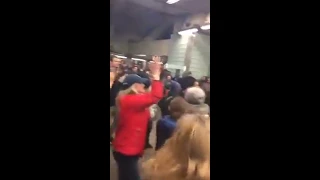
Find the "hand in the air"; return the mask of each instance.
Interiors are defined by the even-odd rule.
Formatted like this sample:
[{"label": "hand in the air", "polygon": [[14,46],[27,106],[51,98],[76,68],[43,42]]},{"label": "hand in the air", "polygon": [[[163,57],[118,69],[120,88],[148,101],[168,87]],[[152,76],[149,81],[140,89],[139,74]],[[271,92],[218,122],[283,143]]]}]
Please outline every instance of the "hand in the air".
[{"label": "hand in the air", "polygon": [[156,80],[160,80],[161,68],[162,65],[161,58],[160,56],[153,56],[151,63],[150,61],[149,64],[150,74],[152,74],[153,78]]}]

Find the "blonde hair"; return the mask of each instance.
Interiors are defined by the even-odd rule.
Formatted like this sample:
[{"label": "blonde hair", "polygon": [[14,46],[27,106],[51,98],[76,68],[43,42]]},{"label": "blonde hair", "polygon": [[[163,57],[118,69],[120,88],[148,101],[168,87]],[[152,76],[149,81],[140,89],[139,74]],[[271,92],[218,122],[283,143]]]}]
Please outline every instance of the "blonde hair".
[{"label": "blonde hair", "polygon": [[157,151],[154,157],[146,161],[143,165],[143,172],[146,179],[151,180],[210,180],[210,122],[209,117],[197,114],[186,114],[179,119],[178,122],[177,127],[172,137],[168,139],[163,147]]},{"label": "blonde hair", "polygon": [[133,94],[137,94],[133,87],[133,85],[128,88],[124,90],[119,91],[118,95],[117,93],[116,102],[116,106],[118,109],[119,111],[119,101],[120,97],[124,96],[125,95]]}]

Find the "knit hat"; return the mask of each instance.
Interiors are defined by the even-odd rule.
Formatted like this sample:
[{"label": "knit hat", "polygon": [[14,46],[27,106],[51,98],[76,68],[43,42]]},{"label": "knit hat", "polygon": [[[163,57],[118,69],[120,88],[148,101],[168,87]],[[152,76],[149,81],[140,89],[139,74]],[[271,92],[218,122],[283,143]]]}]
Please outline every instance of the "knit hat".
[{"label": "knit hat", "polygon": [[205,101],[205,93],[201,88],[197,87],[192,87],[187,89],[184,96],[185,100],[195,108],[199,113],[204,114],[210,114],[210,109],[208,105],[204,103]]},{"label": "knit hat", "polygon": [[201,88],[197,87],[191,87],[187,89],[185,93],[184,97],[187,102],[191,104],[203,104],[205,100],[205,93]]}]

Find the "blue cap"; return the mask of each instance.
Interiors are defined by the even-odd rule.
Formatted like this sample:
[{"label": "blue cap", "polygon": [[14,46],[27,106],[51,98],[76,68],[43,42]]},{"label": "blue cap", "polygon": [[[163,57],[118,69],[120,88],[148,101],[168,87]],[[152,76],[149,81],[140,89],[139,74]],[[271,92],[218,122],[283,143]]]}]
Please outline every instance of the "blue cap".
[{"label": "blue cap", "polygon": [[141,78],[141,77],[135,74],[130,74],[126,76],[122,84],[127,87],[129,87],[136,83],[145,84],[145,85],[147,84],[149,80],[145,78]]}]

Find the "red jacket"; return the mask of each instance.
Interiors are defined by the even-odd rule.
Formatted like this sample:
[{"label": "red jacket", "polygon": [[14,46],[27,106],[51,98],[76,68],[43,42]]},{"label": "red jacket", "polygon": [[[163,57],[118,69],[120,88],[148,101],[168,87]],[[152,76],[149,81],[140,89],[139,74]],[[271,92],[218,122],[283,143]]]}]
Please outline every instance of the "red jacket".
[{"label": "red jacket", "polygon": [[153,81],[151,85],[151,92],[143,94],[137,94],[125,95],[119,98],[119,117],[114,141],[112,142],[114,150],[125,155],[140,155],[143,153],[145,145],[145,140],[147,132],[147,125],[150,118],[150,114],[149,107],[152,105],[157,103],[163,96],[163,86],[162,82],[158,81]]}]

